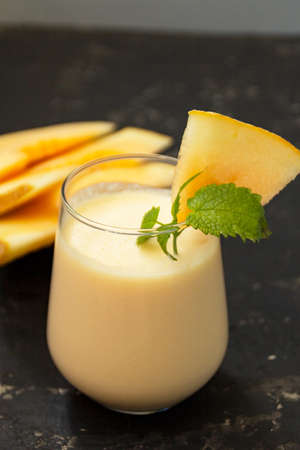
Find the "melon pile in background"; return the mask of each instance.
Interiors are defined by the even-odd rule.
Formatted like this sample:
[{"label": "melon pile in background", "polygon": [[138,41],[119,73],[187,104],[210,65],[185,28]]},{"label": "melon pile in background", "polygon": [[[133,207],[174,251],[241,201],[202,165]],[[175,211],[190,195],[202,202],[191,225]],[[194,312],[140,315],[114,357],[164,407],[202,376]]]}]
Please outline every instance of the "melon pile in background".
[{"label": "melon pile in background", "polygon": [[[54,238],[57,222],[61,184],[70,171],[81,164],[94,159],[117,154],[128,153],[156,153],[164,150],[173,143],[169,136],[151,131],[132,127],[127,127],[117,131],[114,123],[99,121],[61,124],[0,135],[0,266],[30,252],[51,244]],[[154,178],[162,180],[167,179],[169,183],[173,176],[168,165],[154,163],[141,172],[141,182]]]}]

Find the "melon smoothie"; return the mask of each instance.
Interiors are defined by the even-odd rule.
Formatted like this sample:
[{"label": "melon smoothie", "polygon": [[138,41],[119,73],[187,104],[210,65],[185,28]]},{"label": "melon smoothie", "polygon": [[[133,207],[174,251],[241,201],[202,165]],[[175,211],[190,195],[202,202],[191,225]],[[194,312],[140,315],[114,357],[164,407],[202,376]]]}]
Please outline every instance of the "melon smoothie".
[{"label": "melon smoothie", "polygon": [[[162,252],[156,239],[150,239],[142,245],[137,245],[137,237],[151,232],[140,229],[141,217],[151,206],[160,206],[160,220],[167,223],[171,215],[171,186],[176,159],[158,156],[133,157],[118,157],[84,166],[69,176],[64,187],[64,198],[56,241],[48,319],[48,345],[55,364],[68,381],[84,393],[109,408],[120,411],[141,414],[168,408],[191,395],[211,378],[221,363],[227,346],[228,328],[222,261],[219,239],[189,228],[178,238],[178,260],[174,261]],[[148,176],[142,180],[140,172],[145,173],[146,164]]]},{"label": "melon smoothie", "polygon": [[291,144],[273,133],[216,113],[195,110],[190,112],[177,160],[161,156],[130,155],[92,162],[72,172],[64,183],[62,194],[63,199],[56,241],[48,320],[48,343],[54,362],[65,377],[82,392],[111,409],[136,414],[145,414],[168,408],[192,394],[209,380],[220,365],[226,349],[228,336],[227,314],[219,236],[230,237],[257,242],[271,235],[263,206],[300,173],[300,152]]}]

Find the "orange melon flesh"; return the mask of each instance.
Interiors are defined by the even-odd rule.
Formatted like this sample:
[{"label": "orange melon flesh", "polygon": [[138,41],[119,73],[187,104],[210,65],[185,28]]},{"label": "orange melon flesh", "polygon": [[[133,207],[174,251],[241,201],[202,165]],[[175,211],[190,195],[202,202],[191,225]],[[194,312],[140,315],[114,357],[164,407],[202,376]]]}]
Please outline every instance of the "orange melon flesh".
[{"label": "orange melon flesh", "polygon": [[[128,153],[132,152],[155,153],[164,149],[173,141],[169,136],[147,130],[129,127],[123,129],[90,143],[83,145],[78,148],[40,163],[25,171],[13,178],[0,184],[0,215],[4,214],[23,204],[24,204],[51,188],[56,184],[61,183],[68,174],[77,166],[94,159],[121,153]],[[129,160],[120,160],[119,166],[123,167],[129,164]],[[118,164],[114,162],[114,167]]]},{"label": "orange melon flesh", "polygon": [[94,121],[96,122],[83,122],[67,123],[4,134],[0,136],[0,181],[18,173],[27,167],[37,162],[68,150],[89,140],[97,138],[114,130],[115,126],[112,122]]},{"label": "orange melon flesh", "polygon": [[37,171],[42,171],[55,169],[68,166],[73,167],[80,165],[90,160],[112,155],[126,153],[157,153],[163,151],[172,144],[173,140],[170,136],[141,128],[126,127],[109,135],[88,144],[86,144],[72,151],[48,160],[35,166],[32,170]]},{"label": "orange melon flesh", "polygon": [[43,173],[35,173],[30,170],[25,172],[19,176],[1,184],[0,185],[0,215],[6,214],[8,212],[33,199],[57,185],[67,176],[70,171],[69,168],[59,168],[51,171],[46,171]]},{"label": "orange melon flesh", "polygon": [[56,188],[39,197],[33,201],[9,214],[0,218],[0,265],[3,265],[30,252],[34,251],[46,246],[51,245],[54,239],[57,222],[59,202],[59,189]]},{"label": "orange melon flesh", "polygon": [[94,151],[101,150],[110,151],[116,153],[157,153],[163,151],[173,143],[173,139],[167,135],[146,129],[133,127],[126,127],[98,141],[92,142],[85,147],[89,151]]},{"label": "orange melon flesh", "polygon": [[174,199],[180,187],[185,181],[198,172],[202,172],[200,176],[191,182],[182,192],[180,210],[178,216],[178,221],[184,221],[189,211],[186,203],[200,187],[213,183],[220,184],[233,182],[238,186],[244,186],[261,195],[263,204],[267,203],[283,188],[300,173],[300,151],[290,143],[277,135],[258,127],[216,113],[194,110],[189,113],[188,122],[183,137],[179,153],[179,158],[172,187],[172,195]]}]

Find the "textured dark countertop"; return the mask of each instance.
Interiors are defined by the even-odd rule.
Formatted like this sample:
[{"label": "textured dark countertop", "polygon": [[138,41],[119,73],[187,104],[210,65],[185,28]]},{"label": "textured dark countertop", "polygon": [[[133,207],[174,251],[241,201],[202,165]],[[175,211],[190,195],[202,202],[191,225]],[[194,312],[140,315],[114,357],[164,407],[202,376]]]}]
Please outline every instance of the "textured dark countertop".
[{"label": "textured dark countertop", "polygon": [[[273,234],[270,239],[258,245],[245,244],[233,239],[223,242],[230,322],[230,345],[222,367],[207,385],[191,398],[167,412],[145,417],[132,417],[108,411],[77,392],[61,377],[51,361],[46,347],[45,330],[52,249],[40,251],[0,269],[0,450],[45,449],[49,450],[88,449],[107,450],[146,450],[223,449],[292,450],[300,449],[300,177],[266,208]],[[300,146],[300,38],[244,37],[220,37],[172,35],[130,34],[115,32],[1,28],[0,33],[0,131],[4,132],[62,121],[104,119],[117,121],[121,125],[135,125],[171,134],[176,139],[175,154],[186,120],[186,111],[194,107],[222,112],[273,130]]]}]

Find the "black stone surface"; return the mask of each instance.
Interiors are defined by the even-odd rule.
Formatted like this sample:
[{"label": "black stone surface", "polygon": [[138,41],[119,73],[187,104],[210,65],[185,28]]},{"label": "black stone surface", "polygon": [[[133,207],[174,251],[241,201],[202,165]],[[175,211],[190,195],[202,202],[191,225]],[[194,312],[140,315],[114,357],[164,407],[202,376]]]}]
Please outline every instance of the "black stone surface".
[{"label": "black stone surface", "polygon": [[[232,238],[223,243],[230,321],[230,344],[222,367],[211,381],[191,398],[167,412],[147,417],[132,417],[108,411],[77,392],[62,378],[50,360],[45,341],[45,330],[52,249],[40,251],[0,269],[0,450],[46,449],[50,450],[87,449],[108,450],[148,450],[223,449],[290,450],[300,449],[300,238],[300,177],[266,208],[273,234],[270,239],[258,245],[244,244]],[[96,119],[114,120],[120,125],[134,125],[168,133],[176,138],[175,155],[186,120],[186,111],[194,107],[222,112],[273,130],[300,146],[300,38],[161,35],[55,29],[1,28],[0,36],[0,131],[4,132],[64,121]]]}]

